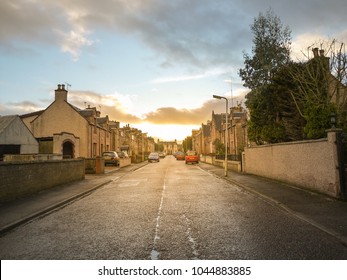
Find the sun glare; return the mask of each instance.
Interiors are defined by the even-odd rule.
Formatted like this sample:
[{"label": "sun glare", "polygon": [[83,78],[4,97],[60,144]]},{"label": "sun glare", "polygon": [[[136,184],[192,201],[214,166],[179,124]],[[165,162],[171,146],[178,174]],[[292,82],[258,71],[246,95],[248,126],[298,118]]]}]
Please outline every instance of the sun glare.
[{"label": "sun glare", "polygon": [[148,136],[155,138],[159,138],[160,140],[167,141],[171,141],[176,140],[181,141],[185,139],[187,137],[192,135],[192,130],[198,128],[197,126],[195,127],[191,125],[162,125],[147,123],[142,123],[140,124],[134,124],[134,128],[135,127],[141,130],[145,133],[148,133]]}]

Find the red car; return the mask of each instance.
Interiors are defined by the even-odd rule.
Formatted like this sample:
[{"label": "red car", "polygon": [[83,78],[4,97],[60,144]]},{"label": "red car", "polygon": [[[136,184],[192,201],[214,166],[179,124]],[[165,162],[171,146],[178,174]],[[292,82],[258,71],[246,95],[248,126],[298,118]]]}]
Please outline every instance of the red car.
[{"label": "red car", "polygon": [[185,160],[185,154],[183,152],[179,152],[175,155],[176,159],[177,160]]},{"label": "red car", "polygon": [[185,162],[186,164],[191,163],[199,163],[199,156],[198,156],[196,151],[188,151],[186,154],[185,158]]}]

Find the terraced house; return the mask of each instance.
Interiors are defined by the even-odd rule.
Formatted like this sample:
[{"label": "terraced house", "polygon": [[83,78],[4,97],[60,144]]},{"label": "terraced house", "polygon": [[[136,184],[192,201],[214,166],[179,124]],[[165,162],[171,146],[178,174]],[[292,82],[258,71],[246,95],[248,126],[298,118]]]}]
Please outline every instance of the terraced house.
[{"label": "terraced house", "polygon": [[55,100],[44,110],[22,115],[21,118],[39,143],[39,154],[52,154],[63,155],[63,158],[79,158],[77,157],[91,158],[101,156],[103,152],[112,150],[117,151],[124,150],[128,152],[129,156],[136,158],[141,154],[141,158],[146,154],[154,150],[154,140],[141,131],[128,125],[120,129],[120,123],[116,121],[111,121],[108,116],[101,116],[101,113],[94,107],[89,106],[83,109],[78,108],[68,102],[68,92],[63,84],[60,84],[55,91]]},{"label": "terraced house", "polygon": [[230,108],[230,111],[228,115],[228,125],[225,124],[225,113],[217,114],[213,111],[211,118],[206,124],[202,124],[200,128],[192,133],[193,147],[199,154],[207,155],[220,153],[217,149],[218,145],[217,143],[225,144],[225,133],[228,133],[228,153],[233,159],[238,159],[248,142],[246,125],[247,123],[247,111],[240,105]]},{"label": "terraced house", "polygon": [[21,116],[22,119],[39,143],[39,153],[46,154],[62,154],[64,158],[92,157],[99,156],[105,151],[110,150],[111,134],[108,125],[108,117],[100,117],[100,112],[94,107],[89,107],[85,109],[80,109],[74,106],[67,101],[67,91],[64,85],[59,85],[55,92],[55,99],[45,110]]}]

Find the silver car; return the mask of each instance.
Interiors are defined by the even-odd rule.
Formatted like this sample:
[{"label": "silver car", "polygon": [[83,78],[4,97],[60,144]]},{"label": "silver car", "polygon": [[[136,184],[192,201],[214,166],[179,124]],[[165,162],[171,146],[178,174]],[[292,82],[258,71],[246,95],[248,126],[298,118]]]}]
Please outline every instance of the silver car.
[{"label": "silver car", "polygon": [[148,157],[148,162],[158,162],[160,161],[159,154],[154,152],[152,152]]},{"label": "silver car", "polygon": [[118,166],[119,164],[119,157],[117,153],[118,152],[112,151],[107,151],[109,152],[104,152],[102,157],[103,157],[105,161],[105,165],[110,164],[115,165],[113,166]]}]

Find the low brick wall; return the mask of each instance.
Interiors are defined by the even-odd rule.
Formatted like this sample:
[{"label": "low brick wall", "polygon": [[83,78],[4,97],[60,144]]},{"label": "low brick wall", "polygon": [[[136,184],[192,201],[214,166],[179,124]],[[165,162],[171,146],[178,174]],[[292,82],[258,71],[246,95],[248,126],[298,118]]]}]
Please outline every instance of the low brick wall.
[{"label": "low brick wall", "polygon": [[[105,173],[105,162],[103,158],[99,157],[95,158],[85,158],[85,173],[88,174],[101,174]],[[131,165],[131,158],[120,158],[119,161],[119,166],[120,168],[123,167],[130,165]]]},{"label": "low brick wall", "polygon": [[105,161],[104,159],[100,157],[95,157],[97,158],[86,158],[84,159],[85,163],[85,173],[88,174],[103,174],[105,171]]},{"label": "low brick wall", "polygon": [[253,174],[286,182],[335,197],[339,197],[340,193],[340,183],[339,179],[336,139],[336,133],[328,133],[328,138],[319,140],[293,142],[253,147],[245,149],[243,166],[246,173]]},{"label": "low brick wall", "polygon": [[120,168],[123,167],[131,165],[131,158],[120,158],[119,161],[119,166]]},{"label": "low brick wall", "polygon": [[[241,172],[241,162],[237,161],[228,161],[228,170],[231,170],[237,172]],[[224,167],[224,162],[226,161],[222,160],[216,160],[218,159],[214,160],[214,165],[222,167]]]},{"label": "low brick wall", "polygon": [[[224,167],[224,160],[221,160],[215,159],[215,156],[201,155],[200,156],[200,161],[203,162],[214,165],[222,167]],[[241,162],[239,161],[230,161],[229,159],[228,164],[228,170],[231,170],[237,172],[241,172],[242,170]]]},{"label": "low brick wall", "polygon": [[204,155],[200,155],[200,157],[199,157],[201,162],[203,162],[214,165],[215,161],[215,156]]},{"label": "low brick wall", "polygon": [[84,159],[75,159],[73,160],[65,160],[22,162],[6,162],[0,163],[0,202],[3,202],[15,199],[22,196],[27,195],[49,188],[62,184],[78,180],[81,180],[85,178],[84,164]]}]

